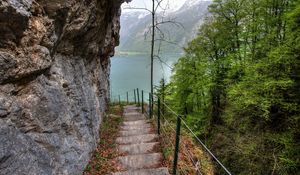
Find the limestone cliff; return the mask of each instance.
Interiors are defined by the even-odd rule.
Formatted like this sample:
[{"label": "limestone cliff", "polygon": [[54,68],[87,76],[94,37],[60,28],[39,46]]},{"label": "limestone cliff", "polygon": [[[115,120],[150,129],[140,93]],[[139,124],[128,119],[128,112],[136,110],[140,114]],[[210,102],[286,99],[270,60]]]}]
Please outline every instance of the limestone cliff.
[{"label": "limestone cliff", "polygon": [[110,57],[114,52],[114,47],[119,43],[119,27],[120,5],[124,0],[9,0],[0,0],[0,7],[0,175],[22,174],[26,175],[71,174],[81,174],[91,155],[96,146],[99,137],[98,130],[105,111],[109,95],[109,77]]}]

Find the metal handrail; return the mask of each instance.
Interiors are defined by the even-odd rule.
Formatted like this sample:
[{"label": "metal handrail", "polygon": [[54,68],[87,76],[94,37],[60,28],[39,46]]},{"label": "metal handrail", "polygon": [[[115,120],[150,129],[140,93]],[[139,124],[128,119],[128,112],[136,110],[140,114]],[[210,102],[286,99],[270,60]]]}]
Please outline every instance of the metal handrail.
[{"label": "metal handrail", "polygon": [[[179,149],[179,142],[180,128],[181,122],[193,136],[197,141],[213,159],[217,162],[228,175],[232,175],[230,172],[221,162],[212,152],[201,140],[193,131],[184,120],[181,116],[165,103],[160,101],[159,98],[148,92],[149,96],[149,114],[143,109],[144,107],[144,95],[143,93],[148,91],[142,90],[142,110],[143,114],[144,112],[151,118],[154,113],[153,114],[153,109],[151,109],[151,103],[155,104],[158,108],[158,114],[159,112],[158,119],[158,126],[161,126],[160,125],[160,121],[159,117],[161,113],[160,112],[160,104],[163,104],[173,115],[170,116],[175,117],[176,115],[177,122],[176,131],[176,135],[175,152],[173,166],[173,174],[176,174],[177,164],[178,155]],[[139,93],[139,89],[133,89],[135,90],[130,90],[136,92],[137,92],[138,97],[138,103],[140,106]],[[150,99],[154,99],[154,98],[158,99],[158,104],[156,104]],[[158,135],[160,132],[160,128],[158,127]],[[119,101],[121,104],[120,96],[119,94]],[[131,91],[128,91],[124,93],[127,93]],[[135,102],[137,102],[136,99],[135,97]],[[164,115],[162,116],[166,119]],[[164,129],[163,126],[162,129]]]},{"label": "metal handrail", "polygon": [[182,122],[185,126],[195,138],[203,147],[213,158],[223,169],[228,175],[232,175],[231,173],[221,162],[209,149],[197,136],[187,124],[181,116],[182,115],[177,114],[173,109],[163,102],[161,102],[168,110],[169,108],[169,111],[175,115],[175,116],[180,118]]}]

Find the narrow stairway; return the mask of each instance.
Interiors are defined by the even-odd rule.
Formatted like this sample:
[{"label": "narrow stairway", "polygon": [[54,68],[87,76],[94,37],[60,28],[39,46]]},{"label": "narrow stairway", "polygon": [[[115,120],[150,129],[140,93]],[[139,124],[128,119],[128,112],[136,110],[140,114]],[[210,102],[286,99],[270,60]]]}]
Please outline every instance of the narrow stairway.
[{"label": "narrow stairway", "polygon": [[154,132],[152,127],[148,120],[139,111],[140,108],[133,106],[124,106],[124,121],[122,127],[121,125],[120,137],[117,138],[116,142],[118,145],[118,149],[120,153],[125,155],[118,157],[118,160],[123,170],[125,171],[113,173],[113,175],[169,175],[167,168],[161,167],[162,161],[162,157],[161,153],[156,152],[156,149],[159,145],[158,139],[158,135]]}]

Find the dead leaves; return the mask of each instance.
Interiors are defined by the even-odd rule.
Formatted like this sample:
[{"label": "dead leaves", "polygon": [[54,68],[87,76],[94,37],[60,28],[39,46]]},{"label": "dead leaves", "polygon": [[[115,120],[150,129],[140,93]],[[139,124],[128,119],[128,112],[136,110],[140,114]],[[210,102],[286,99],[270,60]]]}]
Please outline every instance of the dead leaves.
[{"label": "dead leaves", "polygon": [[[116,159],[116,158],[121,155],[118,153],[117,146],[115,142],[116,139],[118,135],[119,127],[122,121],[122,117],[118,114],[122,114],[122,108],[120,107],[114,107],[112,111],[113,114],[115,114],[114,117],[109,117],[105,118],[100,128],[100,140],[91,160],[90,161],[85,170],[83,174],[86,175],[103,175],[122,170]],[[115,116],[118,115],[118,117]]]}]

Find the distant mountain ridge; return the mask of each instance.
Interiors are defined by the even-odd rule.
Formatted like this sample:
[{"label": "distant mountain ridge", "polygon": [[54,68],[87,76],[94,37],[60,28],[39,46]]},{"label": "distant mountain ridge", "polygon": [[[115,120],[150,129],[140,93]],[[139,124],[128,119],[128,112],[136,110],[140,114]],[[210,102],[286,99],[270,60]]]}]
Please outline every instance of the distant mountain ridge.
[{"label": "distant mountain ridge", "polygon": [[[178,9],[174,10],[166,11],[164,17],[166,20],[171,19],[175,19],[176,22],[181,24],[184,28],[175,25],[170,23],[168,24],[161,25],[161,29],[165,34],[167,40],[179,44],[177,45],[166,43],[161,46],[163,52],[182,52],[182,47],[186,45],[188,41],[192,39],[196,36],[198,29],[208,12],[208,7],[211,3],[211,1],[195,0],[189,0]],[[121,17],[121,29],[120,33],[121,41],[120,46],[116,48],[117,52],[149,52],[150,44],[150,35],[146,35],[148,29],[151,24],[151,17],[148,11],[144,11],[126,10]],[[161,11],[158,15],[161,17],[163,15]]]}]

